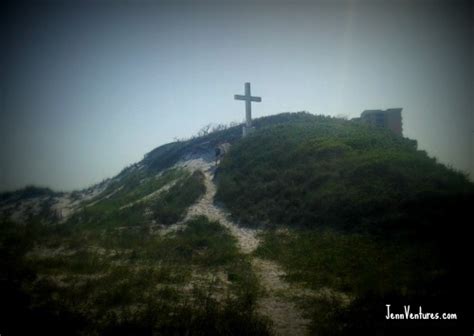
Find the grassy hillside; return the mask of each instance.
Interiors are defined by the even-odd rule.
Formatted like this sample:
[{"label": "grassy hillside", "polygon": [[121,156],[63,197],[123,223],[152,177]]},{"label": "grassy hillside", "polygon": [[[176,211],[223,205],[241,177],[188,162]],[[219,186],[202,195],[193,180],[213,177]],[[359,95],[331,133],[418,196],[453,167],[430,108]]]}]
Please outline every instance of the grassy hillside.
[{"label": "grassy hillside", "polygon": [[113,229],[124,226],[140,226],[151,221],[161,224],[172,224],[182,219],[186,209],[198,199],[204,191],[203,178],[202,173],[198,171],[192,174],[182,169],[170,169],[157,176],[149,176],[138,173],[129,174],[109,186],[107,190],[96,198],[85,204],[81,211],[69,221],[87,227],[97,227]]},{"label": "grassy hillside", "polygon": [[2,333],[13,335],[27,334],[31,330],[56,335],[176,335],[269,334],[269,323],[255,312],[255,302],[260,289],[247,257],[238,251],[235,240],[223,226],[204,217],[195,218],[183,224],[180,230],[166,233],[156,230],[183,220],[187,210],[205,191],[202,171],[191,172],[176,168],[156,174],[141,170],[132,170],[113,180],[104,192],[83,204],[83,208],[62,224],[51,224],[39,215],[20,225],[10,222],[8,217],[0,217],[0,294],[2,298],[0,325]]},{"label": "grassy hillside", "polygon": [[[23,334],[32,329],[46,331],[50,334],[151,335],[187,334],[191,331],[196,334],[268,334],[268,323],[254,312],[255,298],[259,289],[246,257],[238,252],[235,240],[224,227],[203,217],[191,220],[180,230],[163,236],[152,231],[151,223],[171,224],[183,219],[187,209],[204,191],[202,172],[191,173],[176,168],[154,177],[144,177],[131,174],[123,177],[117,185],[111,185],[104,194],[84,205],[84,209],[62,225],[47,225],[39,218],[19,226],[4,219],[0,222],[0,255],[2,274],[0,278],[2,305],[1,323],[2,331],[11,334]],[[147,197],[160,190],[154,197]]]},{"label": "grassy hillside", "polygon": [[[286,123],[261,127],[256,133],[234,145],[221,164],[218,175],[218,198],[242,224],[266,228],[257,255],[274,260],[285,267],[289,280],[318,291],[329,289],[326,293],[302,302],[313,322],[313,333],[323,335],[385,332],[397,334],[409,331],[441,333],[458,328],[468,331],[473,311],[464,297],[473,291],[465,273],[468,262],[470,204],[474,204],[473,186],[464,175],[446,167],[416,148],[416,142],[393,135],[389,132],[348,121],[326,117],[301,114],[289,115]],[[421,304],[426,311],[457,312],[461,318],[457,321],[392,322],[384,320],[385,305],[391,303],[400,311],[404,304]],[[340,299],[344,294],[350,301]]]},{"label": "grassy hillside", "polygon": [[173,235],[150,235],[146,229],[112,231],[105,235],[86,235],[63,228],[34,224],[17,228],[6,222],[0,222],[0,265],[5,273],[0,279],[2,303],[0,320],[2,331],[11,335],[24,335],[33,330],[55,335],[176,335],[269,334],[268,322],[255,313],[255,298],[259,289],[246,257],[238,252],[234,238],[219,224],[200,217],[188,222],[187,226]]},{"label": "grassy hillside", "polygon": [[434,198],[460,194],[472,191],[473,187],[464,175],[448,169],[422,151],[416,150],[416,142],[352,122],[325,117],[306,115],[305,118],[296,118],[285,124],[263,128],[253,135],[235,145],[220,167],[218,196],[241,222],[250,225],[283,225],[311,227],[325,225],[343,227],[349,229],[358,229],[362,226],[378,226],[394,220],[394,216],[401,216],[400,208],[411,202],[430,197]]}]

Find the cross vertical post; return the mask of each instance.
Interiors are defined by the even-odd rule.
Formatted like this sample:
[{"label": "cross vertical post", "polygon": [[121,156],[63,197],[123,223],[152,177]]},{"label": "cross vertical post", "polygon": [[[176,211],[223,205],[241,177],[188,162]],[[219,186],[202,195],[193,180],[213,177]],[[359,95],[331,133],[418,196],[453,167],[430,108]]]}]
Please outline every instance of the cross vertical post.
[{"label": "cross vertical post", "polygon": [[246,118],[246,122],[243,128],[243,136],[246,136],[252,129],[251,107],[251,102],[261,102],[261,97],[251,96],[251,87],[249,82],[245,82],[245,94],[243,95],[234,95],[234,99],[237,100],[244,100],[245,102]]},{"label": "cross vertical post", "polygon": [[247,99],[245,100],[246,114],[246,125],[249,129],[251,126],[251,100],[247,98],[250,97],[251,97],[251,93],[250,84],[248,81],[246,84],[245,82],[245,95]]}]

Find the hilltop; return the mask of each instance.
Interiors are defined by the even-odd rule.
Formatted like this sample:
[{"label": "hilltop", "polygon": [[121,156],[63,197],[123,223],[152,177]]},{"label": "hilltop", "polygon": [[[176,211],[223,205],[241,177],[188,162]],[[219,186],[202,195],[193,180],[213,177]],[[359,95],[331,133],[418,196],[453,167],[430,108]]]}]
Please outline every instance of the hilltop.
[{"label": "hilltop", "polygon": [[[50,221],[62,221],[68,218],[73,213],[81,208],[81,204],[103,195],[109,194],[114,190],[125,186],[129,189],[133,189],[139,181],[153,177],[181,162],[198,159],[210,163],[214,161],[215,155],[215,147],[221,143],[226,143],[234,144],[240,140],[242,132],[240,125],[229,126],[219,125],[216,130],[211,132],[207,129],[199,134],[190,138],[176,141],[160,146],[145,154],[142,160],[125,168],[117,175],[84,189],[71,192],[57,192],[45,187],[28,186],[20,190],[0,194],[0,210],[2,215],[10,217],[17,222],[21,222],[31,217],[35,217]],[[253,122],[257,128],[265,127],[292,122],[304,122],[314,117],[308,113],[284,113],[277,115],[257,119]]]},{"label": "hilltop", "polygon": [[[125,185],[130,187],[139,181],[169,169],[178,163],[196,159],[213,163],[215,146],[227,142],[235,146],[219,168],[219,188],[217,196],[241,223],[249,225],[280,224],[311,225],[313,221],[342,224],[349,217],[354,219],[355,211],[363,211],[359,219],[378,209],[385,209],[390,200],[396,200],[400,204],[416,199],[419,194],[425,197],[435,197],[472,191],[472,185],[464,174],[449,169],[423,151],[417,150],[417,142],[357,122],[300,112],[282,114],[256,119],[253,124],[260,131],[246,139],[241,139],[241,126],[223,127],[216,131],[160,146],[146,154],[142,160],[123,169],[118,175],[86,189],[70,193],[56,192],[49,189],[30,186],[18,191],[0,194],[0,207],[3,213],[8,213],[10,206],[24,200],[36,200],[39,204],[27,207],[31,214],[48,213],[61,217],[68,217],[81,203]],[[17,214],[17,218],[26,219]]]}]

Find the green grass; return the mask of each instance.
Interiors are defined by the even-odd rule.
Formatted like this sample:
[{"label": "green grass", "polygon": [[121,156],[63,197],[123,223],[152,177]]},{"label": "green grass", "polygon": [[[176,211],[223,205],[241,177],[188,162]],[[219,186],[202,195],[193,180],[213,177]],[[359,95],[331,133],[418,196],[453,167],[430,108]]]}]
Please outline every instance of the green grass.
[{"label": "green grass", "polygon": [[[262,234],[262,242],[256,252],[259,257],[271,259],[283,266],[287,274],[286,280],[297,283],[322,294],[314,297],[308,297],[298,303],[311,319],[311,329],[314,334],[322,335],[371,334],[381,333],[394,335],[409,331],[419,333],[429,332],[434,334],[447,330],[465,332],[470,329],[468,316],[472,315],[472,307],[461,298],[472,290],[470,282],[465,276],[469,243],[466,230],[450,232],[444,231],[443,239],[434,240],[428,236],[423,239],[409,240],[392,237],[385,237],[325,229],[289,229],[285,230],[269,230]],[[391,322],[384,319],[384,310],[386,303],[399,308],[409,304],[415,307],[420,304],[426,311],[449,311],[463,317],[457,322],[433,321],[411,324],[407,322]],[[341,298],[341,293],[350,300]]]},{"label": "green grass", "polygon": [[163,249],[172,254],[167,257],[170,262],[180,264],[190,263],[208,268],[226,265],[235,261],[239,256],[236,241],[218,222],[209,222],[203,217],[198,217],[182,230],[178,231],[174,237],[164,241],[164,245]]},{"label": "green grass", "polygon": [[453,171],[438,163],[424,152],[416,150],[413,141],[396,136],[387,131],[379,130],[353,122],[326,117],[307,116],[303,123],[298,117],[284,125],[263,127],[249,137],[234,145],[220,166],[217,196],[240,222],[250,225],[281,225],[313,227],[325,225],[356,230],[371,223],[374,219],[381,224],[378,220],[381,216],[398,216],[405,204],[427,196],[438,197],[473,192],[473,186],[463,174]]},{"label": "green grass", "polygon": [[[255,312],[255,302],[260,290],[247,258],[239,253],[235,241],[226,228],[215,222],[210,222],[204,217],[198,217],[186,223],[185,227],[175,233],[164,236],[152,235],[146,230],[138,230],[134,227],[114,231],[110,230],[102,235],[95,236],[86,230],[59,231],[41,224],[33,224],[18,228],[7,222],[2,222],[0,240],[1,266],[6,273],[0,278],[3,304],[9,306],[9,311],[2,315],[2,330],[11,334],[26,332],[31,328],[37,330],[48,330],[50,334],[151,335],[187,334],[200,335],[218,335],[269,334],[269,322]],[[221,272],[230,283],[226,285],[215,275]]]},{"label": "green grass", "polygon": [[[261,123],[255,133],[234,145],[219,167],[217,198],[228,208],[235,219],[243,224],[271,229],[263,235],[263,242],[256,253],[261,257],[273,259],[287,270],[287,280],[300,283],[318,292],[325,288],[331,289],[325,294],[303,302],[304,309],[312,317],[312,332],[323,335],[366,334],[402,334],[411,328],[407,323],[391,324],[383,320],[385,304],[392,302],[400,307],[407,303],[420,304],[428,310],[456,312],[465,318],[455,324],[446,325],[435,321],[412,327],[421,333],[438,333],[445,325],[449,330],[469,331],[467,316],[472,316],[472,308],[462,301],[464,294],[472,292],[471,286],[465,278],[470,233],[466,220],[473,216],[468,212],[474,200],[474,185],[468,181],[467,176],[443,165],[416,148],[416,142],[359,123],[327,117],[298,114],[280,116],[286,123]],[[347,304],[337,293],[344,293],[353,300]],[[289,228],[290,235],[286,234],[273,228]]]},{"label": "green grass", "polygon": [[291,281],[300,282],[315,290],[325,287],[346,293],[352,296],[365,294],[371,292],[383,295],[396,289],[406,291],[421,283],[429,283],[434,275],[440,271],[431,253],[430,246],[402,244],[386,241],[380,241],[368,235],[338,232],[331,230],[291,230],[290,233],[271,230],[263,234],[263,242],[256,252],[259,256],[275,260],[287,269],[287,279]]},{"label": "green grass", "polygon": [[204,174],[200,171],[195,171],[195,172],[179,181],[161,196],[155,203],[153,207],[154,217],[158,223],[167,224],[171,224],[183,219],[187,208],[197,201],[200,196],[205,192],[204,179]]},{"label": "green grass", "polygon": [[[119,190],[106,199],[102,195],[96,203],[86,205],[65,224],[76,231],[93,230],[100,230],[113,231],[120,227],[134,227],[138,230],[142,230],[153,220],[161,224],[172,224],[184,218],[187,208],[195,202],[205,191],[202,173],[198,171],[191,174],[183,169],[175,169],[165,172],[159,176],[145,179],[137,185],[127,180],[122,181],[123,185],[111,189]],[[169,183],[175,183],[169,189],[152,198],[144,199],[142,198],[158,190]]]},{"label": "green grass", "polygon": [[[186,176],[186,172],[181,169],[170,169],[157,176],[151,176],[145,171],[134,171],[111,183],[103,193],[85,204],[87,210],[94,215],[98,215],[119,209],[121,207],[141,199],[175,180],[182,178]],[[95,203],[94,206],[90,204]]]}]

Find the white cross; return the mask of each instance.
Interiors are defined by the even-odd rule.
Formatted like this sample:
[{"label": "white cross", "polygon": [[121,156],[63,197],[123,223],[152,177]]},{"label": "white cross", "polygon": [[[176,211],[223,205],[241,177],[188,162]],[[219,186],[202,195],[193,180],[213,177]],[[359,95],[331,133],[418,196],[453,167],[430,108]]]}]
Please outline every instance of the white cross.
[{"label": "white cross", "polygon": [[249,130],[251,127],[251,102],[261,102],[261,97],[259,97],[251,96],[251,92],[250,83],[245,83],[245,94],[243,95],[234,95],[234,99],[237,100],[244,100],[246,103],[246,126]]}]

